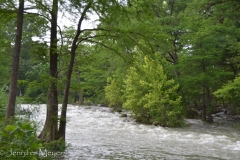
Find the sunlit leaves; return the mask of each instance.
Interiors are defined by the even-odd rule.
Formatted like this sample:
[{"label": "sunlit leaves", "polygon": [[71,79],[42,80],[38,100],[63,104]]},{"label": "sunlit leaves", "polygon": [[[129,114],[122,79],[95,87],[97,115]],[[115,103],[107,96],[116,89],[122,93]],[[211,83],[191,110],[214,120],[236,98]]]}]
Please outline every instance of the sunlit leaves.
[{"label": "sunlit leaves", "polygon": [[178,86],[173,80],[169,80],[164,72],[161,62],[157,59],[153,59],[148,56],[143,56],[141,52],[136,55],[134,64],[129,70],[125,80],[124,79],[125,89],[124,93],[126,101],[124,102],[123,106],[128,109],[132,110],[134,114],[135,114],[139,121],[147,123],[151,123],[155,122],[161,125],[166,126],[177,126],[182,124],[182,116],[181,97],[177,95]]},{"label": "sunlit leaves", "polygon": [[120,77],[112,76],[114,77],[110,77],[107,79],[107,83],[108,83],[106,87],[105,88],[106,98],[108,101],[110,107],[121,107],[123,102],[123,89],[122,82],[123,82]]},{"label": "sunlit leaves", "polygon": [[219,89],[213,93],[219,100],[222,100],[230,103],[234,106],[231,107],[235,107],[238,108],[240,114],[239,106],[240,104],[240,76],[236,77],[233,81],[230,81]]}]

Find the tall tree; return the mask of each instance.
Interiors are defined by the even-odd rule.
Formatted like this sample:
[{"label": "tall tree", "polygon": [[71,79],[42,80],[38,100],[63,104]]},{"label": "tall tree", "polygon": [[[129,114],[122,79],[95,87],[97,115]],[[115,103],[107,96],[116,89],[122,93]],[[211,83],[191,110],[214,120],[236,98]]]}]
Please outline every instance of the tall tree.
[{"label": "tall tree", "polygon": [[47,112],[45,124],[43,129],[40,135],[39,136],[42,140],[47,142],[57,140],[58,138],[58,96],[57,83],[58,63],[57,42],[57,29],[58,9],[58,0],[53,0],[52,4],[52,8],[50,13],[51,15],[51,24],[50,51],[50,83],[48,92],[47,97]]},{"label": "tall tree", "polygon": [[81,27],[82,23],[86,16],[87,11],[88,11],[91,6],[93,2],[90,0],[84,8],[84,9],[78,23],[77,27],[76,34],[73,40],[70,53],[70,60],[68,68],[68,71],[66,77],[66,82],[64,92],[63,100],[62,104],[62,108],[60,120],[59,131],[59,137],[65,140],[66,124],[66,118],[68,99],[70,87],[71,78],[74,64],[75,56],[77,47],[78,47],[79,42],[79,37],[81,33]]},{"label": "tall tree", "polygon": [[76,10],[80,10],[81,11],[81,15],[78,22],[76,32],[75,30],[75,35],[72,42],[71,47],[70,55],[70,59],[68,67],[68,71],[66,77],[66,81],[62,105],[62,110],[60,120],[59,133],[59,137],[64,139],[65,141],[66,120],[66,116],[68,100],[69,93],[71,80],[72,73],[75,59],[76,53],[77,48],[80,43],[85,42],[95,43],[98,41],[94,41],[90,40],[93,39],[97,37],[106,37],[106,33],[110,32],[109,30],[104,34],[100,33],[100,35],[97,34],[96,31],[103,30],[105,30],[101,28],[85,29],[81,28],[84,20],[88,19],[88,17],[87,13],[90,14],[94,12],[99,16],[99,19],[104,18],[107,11],[108,13],[113,11],[113,7],[115,9],[119,9],[119,2],[115,0],[103,1],[94,2],[93,0],[85,0],[87,1],[82,1],[80,4],[75,1],[71,1],[71,7],[76,8]]},{"label": "tall tree", "polygon": [[165,59],[171,63],[175,68],[172,74],[175,74],[175,78],[180,76],[180,72],[178,70],[175,66],[178,64],[179,54],[181,52],[183,45],[180,37],[184,34],[185,31],[183,29],[181,20],[182,18],[182,14],[181,13],[186,9],[188,0],[163,0],[153,3],[152,8],[152,9],[155,14],[156,18],[155,18],[159,23],[157,27],[164,33],[167,35],[164,39],[165,43],[161,43],[158,41],[156,41],[157,49]]},{"label": "tall tree", "polygon": [[222,84],[228,80],[234,78],[233,73],[230,69],[232,65],[235,70],[236,68],[230,60],[232,56],[238,52],[236,48],[238,39],[239,39],[236,35],[238,29],[239,23],[236,19],[236,12],[239,13],[239,5],[237,5],[236,1],[206,1],[204,0],[200,1],[193,1],[189,3],[188,7],[185,11],[182,21],[184,21],[186,34],[181,37],[185,44],[180,56],[180,65],[178,66],[181,71],[182,76],[180,78],[184,100],[193,107],[194,106],[202,110],[202,121],[211,121],[211,114],[214,109],[215,104],[214,97],[212,93],[218,89]]},{"label": "tall tree", "polygon": [[9,96],[9,98],[6,113],[6,121],[11,120],[9,119],[14,118],[16,101],[17,86],[17,82],[19,65],[19,60],[21,48],[22,32],[23,32],[22,29],[23,24],[24,0],[19,0],[19,4],[17,20],[17,26],[14,50],[13,58],[12,63],[12,67],[10,83]]}]

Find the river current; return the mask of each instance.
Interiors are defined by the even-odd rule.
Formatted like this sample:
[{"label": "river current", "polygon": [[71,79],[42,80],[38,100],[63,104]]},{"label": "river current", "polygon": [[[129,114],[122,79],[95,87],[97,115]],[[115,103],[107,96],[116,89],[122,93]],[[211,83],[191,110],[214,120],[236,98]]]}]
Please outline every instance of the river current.
[{"label": "river current", "polygon": [[[240,127],[238,124],[230,125],[225,125],[221,123],[209,124],[205,124],[198,120],[186,120],[189,126],[181,128],[168,128],[164,127],[140,124],[129,118],[129,112],[127,117],[120,117],[121,113],[112,113],[110,108],[94,106],[80,106],[68,105],[67,120],[66,140],[70,145],[66,152],[65,159],[78,160],[209,160],[240,160]],[[36,120],[39,124],[39,126],[43,126],[45,119],[45,105],[39,105],[38,107],[40,112],[36,115]],[[28,107],[24,104],[24,108]]]}]

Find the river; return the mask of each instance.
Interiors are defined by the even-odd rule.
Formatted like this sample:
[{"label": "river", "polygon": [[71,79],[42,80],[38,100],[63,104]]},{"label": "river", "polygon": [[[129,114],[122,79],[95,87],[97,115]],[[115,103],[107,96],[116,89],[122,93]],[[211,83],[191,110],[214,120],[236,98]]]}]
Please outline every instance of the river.
[{"label": "river", "polygon": [[[80,106],[68,105],[67,121],[66,140],[70,145],[66,152],[65,159],[78,160],[148,160],[208,160],[240,160],[240,127],[238,124],[232,125],[225,125],[221,123],[209,124],[205,124],[198,120],[186,120],[189,126],[181,128],[169,128],[157,126],[138,124],[128,117],[120,117],[121,114],[117,113],[112,113],[110,108],[94,106]],[[45,120],[45,105],[38,105],[41,109],[36,119],[40,124],[41,127]]]}]

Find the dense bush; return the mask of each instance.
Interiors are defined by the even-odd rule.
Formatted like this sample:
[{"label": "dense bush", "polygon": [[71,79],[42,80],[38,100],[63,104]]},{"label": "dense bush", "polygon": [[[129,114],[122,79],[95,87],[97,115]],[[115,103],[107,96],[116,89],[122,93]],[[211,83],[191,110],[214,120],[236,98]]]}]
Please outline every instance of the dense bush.
[{"label": "dense bush", "polygon": [[[56,158],[59,154],[61,156],[63,152],[58,152],[60,150],[63,151],[62,146],[61,139],[53,144],[47,143],[42,144],[41,140],[37,136],[37,127],[34,123],[29,121],[29,114],[33,115],[34,110],[28,113],[21,112],[21,108],[16,107],[16,111],[15,120],[10,122],[8,125],[5,124],[6,108],[8,97],[5,88],[7,87],[3,87],[0,91],[0,148],[0,159],[15,159],[28,160],[47,159],[51,159]],[[48,155],[48,151],[51,154],[58,154],[58,155],[52,155]],[[55,151],[56,146],[59,150]]]},{"label": "dense bush", "polygon": [[230,104],[230,108],[239,114],[240,114],[240,108],[239,110],[240,102],[240,76],[238,76],[232,81],[230,81],[221,88],[217,90],[217,91],[213,93],[219,100],[223,100],[223,101],[228,103]]},{"label": "dense bush", "polygon": [[105,95],[107,100],[110,107],[116,108],[120,108],[122,106],[123,102],[123,95],[122,88],[123,90],[122,82],[123,84],[122,80],[121,80],[115,76],[111,77],[110,76],[107,80],[108,84],[105,88]]},{"label": "dense bush", "polygon": [[7,125],[2,131],[0,135],[1,142],[0,142],[1,157],[6,158],[15,159],[19,158],[28,160],[29,159],[37,159],[39,156],[39,148],[43,146],[42,145],[41,141],[37,138],[36,131],[36,126],[32,125],[34,124],[30,122],[19,121],[17,121],[12,124]]},{"label": "dense bush", "polygon": [[0,159],[14,159],[29,160],[33,160],[42,159],[47,160],[60,158],[64,156],[65,143],[60,139],[58,141],[54,141],[49,143],[42,143],[42,141],[38,138],[36,133],[37,129],[37,126],[32,122],[27,121],[29,120],[24,120],[20,119],[22,120],[17,120],[15,121],[3,128],[0,134]]},{"label": "dense bush", "polygon": [[123,105],[124,108],[129,109],[135,114],[137,121],[145,123],[153,123],[164,126],[170,126],[172,127],[177,126],[181,126],[183,123],[183,109],[181,105],[181,96],[177,95],[178,86],[173,80],[169,80],[164,72],[160,61],[156,58],[152,59],[147,56],[143,56],[139,53],[135,58],[135,62],[133,66],[129,70],[125,80],[124,79],[125,87],[125,96],[126,100]]}]

